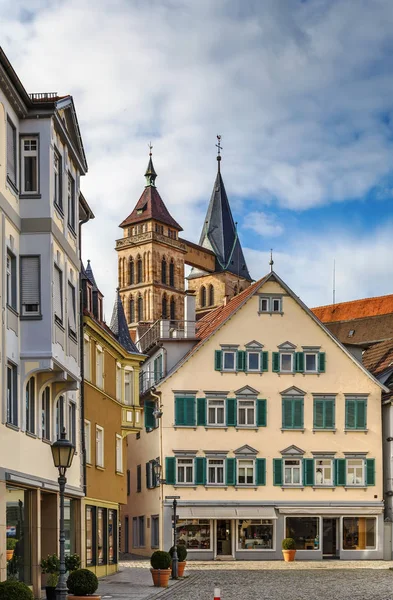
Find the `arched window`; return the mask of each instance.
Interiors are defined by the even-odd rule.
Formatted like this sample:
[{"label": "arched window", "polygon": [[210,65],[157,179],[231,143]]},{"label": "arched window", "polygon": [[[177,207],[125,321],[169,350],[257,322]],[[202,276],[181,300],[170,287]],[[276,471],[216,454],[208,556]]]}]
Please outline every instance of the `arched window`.
[{"label": "arched window", "polygon": [[137,261],[137,283],[142,283],[143,281],[143,271],[142,260],[140,256]]},{"label": "arched window", "polygon": [[129,284],[132,285],[134,284],[135,280],[135,273],[134,264],[134,260],[131,258],[129,266]]},{"label": "arched window", "polygon": [[60,439],[61,433],[62,432],[64,427],[65,427],[65,401],[64,396],[60,396],[57,401],[56,406],[56,439]]},{"label": "arched window", "polygon": [[200,290],[200,305],[201,307],[205,307],[206,305],[206,290],[205,286],[202,286]]},{"label": "arched window", "polygon": [[171,298],[170,305],[170,319],[171,321],[175,321],[176,317],[176,307],[174,298]]},{"label": "arched window", "polygon": [[168,283],[167,282],[167,263],[165,257],[163,257],[161,264],[161,282],[164,284]]},{"label": "arched window", "polygon": [[27,383],[26,388],[26,431],[27,431],[33,434],[35,433],[35,378],[31,377]]},{"label": "arched window", "polygon": [[209,289],[209,305],[212,306],[214,305],[214,288],[212,284],[210,284]]},{"label": "arched window", "polygon": [[133,298],[132,295],[129,301],[129,312],[130,316],[129,319],[130,323],[136,322],[135,321],[135,303]]},{"label": "arched window", "polygon": [[167,298],[165,294],[164,293],[162,300],[162,317],[163,319],[167,319]]},{"label": "arched window", "polygon": [[169,269],[169,284],[171,287],[175,287],[175,266],[173,260],[170,262]]},{"label": "arched window", "polygon": [[42,439],[49,440],[51,439],[50,430],[50,387],[47,385],[42,393],[41,410],[41,435]]},{"label": "arched window", "polygon": [[143,319],[143,300],[142,296],[139,296],[138,299],[137,303],[138,305],[138,321],[142,321]]}]

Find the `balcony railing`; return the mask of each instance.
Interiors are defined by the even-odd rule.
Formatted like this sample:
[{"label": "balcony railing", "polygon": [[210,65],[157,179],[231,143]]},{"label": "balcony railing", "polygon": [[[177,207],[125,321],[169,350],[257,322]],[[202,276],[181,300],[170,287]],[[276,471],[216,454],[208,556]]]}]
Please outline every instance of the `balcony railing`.
[{"label": "balcony railing", "polygon": [[155,322],[140,338],[137,343],[139,349],[142,353],[145,352],[155,344],[158,340],[173,339],[182,339],[195,338],[195,329],[196,321],[182,321],[162,319]]},{"label": "balcony railing", "polygon": [[141,395],[147,392],[151,388],[159,382],[164,377],[164,373],[161,371],[154,371],[148,370],[143,372],[142,370],[140,373],[139,379],[140,393]]}]

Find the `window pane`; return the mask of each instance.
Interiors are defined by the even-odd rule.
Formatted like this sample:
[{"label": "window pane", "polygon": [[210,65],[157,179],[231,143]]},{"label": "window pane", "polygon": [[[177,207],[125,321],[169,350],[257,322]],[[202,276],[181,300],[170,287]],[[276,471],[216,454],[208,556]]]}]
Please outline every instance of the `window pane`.
[{"label": "window pane", "polygon": [[37,183],[37,158],[34,156],[24,156],[24,192],[36,192],[38,188]]},{"label": "window pane", "polygon": [[376,518],[358,517],[344,517],[343,522],[343,550],[355,550],[374,549],[376,546]]},{"label": "window pane", "polygon": [[292,371],[292,355],[290,354],[281,354],[281,370],[284,371]]},{"label": "window pane", "polygon": [[315,371],[316,369],[316,355],[314,354],[306,354],[305,358],[306,360],[306,371]]},{"label": "window pane", "polygon": [[248,369],[251,370],[259,370],[259,362],[260,354],[255,352],[249,352],[248,355]]},{"label": "window pane", "polygon": [[265,520],[240,520],[238,523],[238,549],[245,550],[254,550],[273,549],[273,521],[264,519]]},{"label": "window pane", "polygon": [[[12,560],[7,562],[7,578],[13,578],[23,582],[30,586],[31,582],[31,550],[32,530],[30,517],[33,513],[32,498],[31,492],[7,485],[4,498],[5,502],[5,507],[6,531],[2,534],[6,536],[7,540],[13,540],[15,546]],[[45,497],[44,493],[41,497]]]},{"label": "window pane", "polygon": [[235,363],[235,354],[232,352],[224,352],[224,369],[234,369]]},{"label": "window pane", "polygon": [[211,541],[210,520],[205,520],[192,519],[188,520],[178,520],[176,528],[176,534],[178,545],[182,545],[191,550],[199,550],[203,549],[206,550],[211,548]]},{"label": "window pane", "polygon": [[98,564],[105,564],[106,560],[105,559],[106,530],[105,525],[105,509],[101,508],[97,508],[97,534],[98,556]]},{"label": "window pane", "polygon": [[292,538],[295,540],[297,550],[319,550],[319,519],[316,517],[286,517],[286,532],[285,536]]}]

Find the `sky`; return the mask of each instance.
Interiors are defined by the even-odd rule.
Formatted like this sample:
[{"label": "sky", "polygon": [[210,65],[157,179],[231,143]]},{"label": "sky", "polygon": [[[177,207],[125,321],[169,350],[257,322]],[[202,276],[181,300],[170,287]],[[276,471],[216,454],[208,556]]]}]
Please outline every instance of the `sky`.
[{"label": "sky", "polygon": [[117,281],[116,239],[123,236],[118,224],[132,211],[144,188],[144,174],[148,159],[148,142],[152,142],[158,189],[173,217],[183,226],[183,238],[198,242],[216,174],[216,134],[222,134],[222,174],[251,275],[257,280],[269,271],[269,253],[273,247],[274,269],[309,307],[332,303],[333,261],[336,266],[336,301],[393,293],[393,8],[390,0],[165,0],[0,0],[0,43],[28,92],[54,92],[73,95],[90,172],[82,179],[81,188],[97,218],[84,226],[83,260],[90,259],[98,285],[106,297],[106,315],[109,320]]}]

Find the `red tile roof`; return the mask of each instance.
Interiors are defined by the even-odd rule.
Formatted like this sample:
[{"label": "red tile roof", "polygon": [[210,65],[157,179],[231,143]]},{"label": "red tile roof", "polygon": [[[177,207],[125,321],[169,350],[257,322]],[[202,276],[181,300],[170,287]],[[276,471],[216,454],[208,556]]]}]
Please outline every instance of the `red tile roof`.
[{"label": "red tile roof", "polygon": [[393,313],[393,294],[383,296],[368,298],[318,307],[311,309],[314,314],[324,323],[342,321],[346,321],[368,317],[384,315]]},{"label": "red tile roof", "polygon": [[[170,214],[165,205],[156,187],[152,186],[147,186],[144,190],[139,200],[131,213],[120,225],[120,227],[125,227],[136,223],[140,223],[152,219],[170,226],[179,231],[183,231],[181,227]],[[141,210],[140,214],[137,213]]]}]

